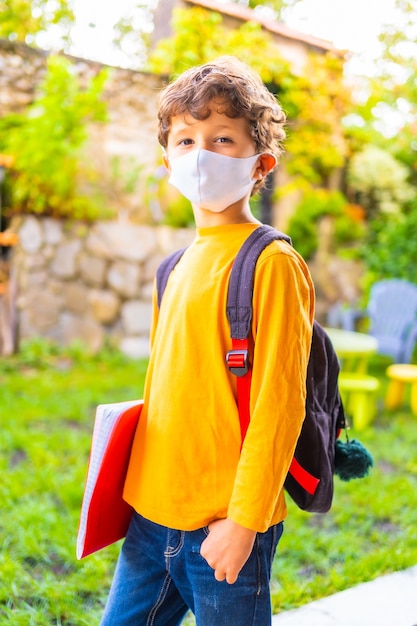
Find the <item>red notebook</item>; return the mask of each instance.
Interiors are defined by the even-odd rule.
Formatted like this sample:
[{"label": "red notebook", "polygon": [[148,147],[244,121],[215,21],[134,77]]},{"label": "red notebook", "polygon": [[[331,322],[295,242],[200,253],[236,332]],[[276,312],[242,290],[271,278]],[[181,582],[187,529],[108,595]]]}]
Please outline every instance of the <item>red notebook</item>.
[{"label": "red notebook", "polygon": [[123,538],[127,531],[133,509],[123,498],[123,489],[134,436],[143,404],[142,400],[99,405],[96,411],[90,457],[77,537],[77,558],[80,559]]}]

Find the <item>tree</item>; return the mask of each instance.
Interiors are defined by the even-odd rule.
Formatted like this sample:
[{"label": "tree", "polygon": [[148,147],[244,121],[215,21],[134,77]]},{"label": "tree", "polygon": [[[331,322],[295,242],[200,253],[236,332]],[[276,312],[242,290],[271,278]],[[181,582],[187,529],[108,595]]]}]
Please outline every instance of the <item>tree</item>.
[{"label": "tree", "polygon": [[71,4],[71,0],[0,0],[0,37],[29,44],[36,45],[36,40],[53,26],[61,34],[56,38],[64,47],[70,43],[70,31],[75,19],[74,13]]},{"label": "tree", "polygon": [[386,25],[379,38],[382,48],[380,57],[375,60],[373,76],[365,79],[364,90],[368,97],[358,103],[355,112],[358,116],[359,125],[355,124],[350,128],[356,144],[355,148],[361,150],[364,144],[371,143],[388,151],[407,166],[410,180],[413,184],[417,184],[417,62],[417,23],[415,17],[417,13],[417,0],[396,0],[397,17],[391,24]]},{"label": "tree", "polygon": [[[139,2],[132,2],[131,6],[120,18],[115,24],[113,28],[114,35],[113,44],[125,54],[129,65],[134,68],[139,68],[145,65],[151,40],[150,35],[153,29],[154,16],[154,12],[158,4],[158,0],[142,0]],[[166,14],[164,18],[166,21]]]},{"label": "tree", "polygon": [[[143,66],[150,48],[158,43],[151,36],[154,24],[158,33],[162,32],[163,36],[167,36],[172,15],[178,5],[172,0],[132,0],[132,4],[125,12],[114,26],[115,36],[113,42],[119,49],[126,52],[126,56],[129,60],[129,66],[137,68]],[[230,0],[238,4],[245,4],[250,8],[260,13],[265,13],[270,19],[283,20],[286,12],[303,0],[248,0],[244,1],[238,0]]]},{"label": "tree", "polygon": [[389,109],[390,114],[398,119],[397,131],[393,138],[393,153],[409,167],[413,177],[414,183],[417,183],[417,64],[417,0],[397,0],[396,5],[399,16],[397,25],[387,25],[380,38],[384,48],[379,74],[374,85],[374,91],[382,96],[379,106],[382,111]]},{"label": "tree", "polygon": [[417,13],[417,0],[396,0],[397,18],[386,26],[380,36],[382,51],[380,58],[375,61],[374,74],[367,82],[368,96],[355,109],[361,123],[352,128],[354,154],[348,170],[348,182],[359,195],[359,200],[366,210],[368,218],[368,233],[361,249],[361,256],[366,270],[363,285],[366,291],[375,281],[385,278],[399,277],[415,282],[415,270],[417,259],[417,195],[416,191],[417,177],[417,25],[415,17]]}]

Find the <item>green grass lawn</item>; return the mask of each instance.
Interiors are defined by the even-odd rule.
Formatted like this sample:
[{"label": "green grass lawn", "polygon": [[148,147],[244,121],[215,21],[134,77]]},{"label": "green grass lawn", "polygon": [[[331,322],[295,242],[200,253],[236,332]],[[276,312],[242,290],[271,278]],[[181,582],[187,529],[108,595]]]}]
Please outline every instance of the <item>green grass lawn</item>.
[{"label": "green grass lawn", "polygon": [[[42,342],[31,342],[19,356],[0,360],[0,466],[1,470],[0,493],[0,624],[15,626],[50,625],[93,626],[99,622],[120,545],[112,546],[80,561],[75,558],[76,537],[96,404],[141,398],[146,363],[129,360],[114,352],[105,352],[95,357],[88,357],[80,350],[59,351]],[[384,412],[382,401],[375,426],[358,435],[351,429],[350,438],[358,437],[373,454],[375,466],[368,478],[348,483],[337,480],[332,510],[325,516],[301,513],[292,503],[273,569],[273,599],[275,612],[291,608],[385,573],[417,564],[417,418],[411,415],[407,406],[394,413]],[[386,362],[375,360],[371,367],[385,384],[384,373]]]}]

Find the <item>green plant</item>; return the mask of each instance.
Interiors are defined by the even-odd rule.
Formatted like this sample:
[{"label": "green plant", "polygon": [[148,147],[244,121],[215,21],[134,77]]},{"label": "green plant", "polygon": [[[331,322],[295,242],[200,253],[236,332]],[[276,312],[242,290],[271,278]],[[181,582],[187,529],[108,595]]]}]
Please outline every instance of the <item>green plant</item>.
[{"label": "green plant", "polygon": [[49,0],[9,0],[0,3],[0,38],[8,38],[13,41],[20,41],[30,44],[35,43],[38,35],[43,34],[49,29],[55,27],[54,32],[55,36],[60,32],[62,42],[67,44],[70,38],[69,33],[75,21],[75,16],[70,1],[66,0],[54,0],[54,3]]},{"label": "green plant", "polygon": [[92,219],[106,215],[106,204],[98,190],[98,174],[83,156],[82,150],[88,138],[87,125],[92,122],[104,122],[106,118],[106,106],[100,97],[107,77],[107,71],[99,72],[85,88],[81,87],[80,81],[74,73],[70,61],[61,56],[51,56],[48,60],[47,74],[35,100],[24,113],[9,115],[0,120],[0,151],[13,156],[14,163],[8,174],[8,183],[11,190],[11,204],[6,209],[8,215],[27,213],[79,219]]},{"label": "green plant", "polygon": [[194,224],[194,217],[191,204],[187,199],[181,197],[171,201],[164,216],[163,223],[175,228],[184,228],[189,227]]},{"label": "green plant", "polygon": [[408,180],[409,172],[406,166],[397,160],[387,151],[372,145],[368,145],[361,151],[355,154],[350,161],[347,174],[348,182],[355,190],[361,194],[361,203],[367,210],[369,217],[374,217],[381,213],[397,213],[409,201],[416,195]]},{"label": "green plant", "polygon": [[316,189],[310,188],[304,195],[297,207],[289,222],[287,230],[300,254],[307,260],[311,259],[317,250],[319,243],[319,221],[325,216],[332,216],[334,220],[334,238],[333,245],[340,246],[356,241],[364,235],[364,224],[354,219],[349,211],[349,206],[346,199],[340,191],[331,191],[320,188]]},{"label": "green plant", "polygon": [[408,207],[406,211],[395,214],[382,214],[370,223],[367,240],[361,251],[361,255],[366,271],[363,283],[366,293],[372,283],[382,279],[391,278],[401,278],[416,283],[417,249],[417,197]]},{"label": "green plant", "polygon": [[154,172],[146,178],[145,204],[148,208],[150,214],[155,222],[163,223],[175,228],[185,228],[194,225],[194,216],[191,203],[181,194],[169,184],[167,172],[162,163]]}]

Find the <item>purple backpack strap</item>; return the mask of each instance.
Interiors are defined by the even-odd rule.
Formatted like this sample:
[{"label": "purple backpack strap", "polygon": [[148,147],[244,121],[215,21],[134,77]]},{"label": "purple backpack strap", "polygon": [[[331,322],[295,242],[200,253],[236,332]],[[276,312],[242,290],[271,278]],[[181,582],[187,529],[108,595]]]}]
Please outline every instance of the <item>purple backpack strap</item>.
[{"label": "purple backpack strap", "polygon": [[157,293],[158,307],[160,307],[162,299],[163,294],[165,290],[168,279],[172,271],[176,265],[179,261],[186,249],[187,248],[182,248],[172,253],[162,261],[157,270],[156,275],[156,283]]},{"label": "purple backpack strap", "polygon": [[284,240],[292,245],[290,237],[270,226],[262,225],[251,233],[240,249],[233,264],[229,285],[226,310],[232,338],[243,339],[249,336],[252,317],[252,303],[255,267],[258,259],[264,248],[275,240]]}]

